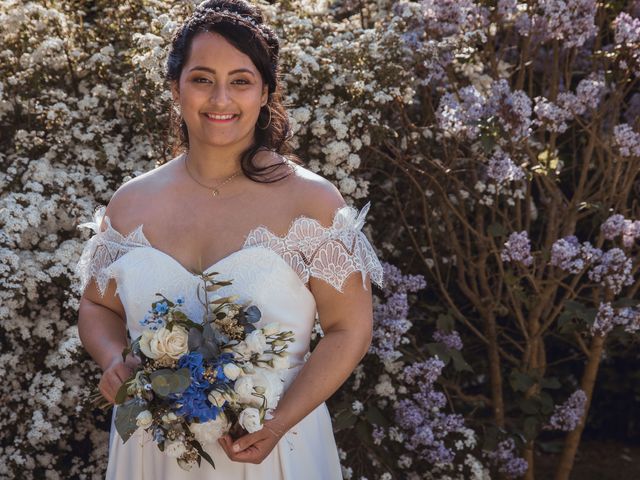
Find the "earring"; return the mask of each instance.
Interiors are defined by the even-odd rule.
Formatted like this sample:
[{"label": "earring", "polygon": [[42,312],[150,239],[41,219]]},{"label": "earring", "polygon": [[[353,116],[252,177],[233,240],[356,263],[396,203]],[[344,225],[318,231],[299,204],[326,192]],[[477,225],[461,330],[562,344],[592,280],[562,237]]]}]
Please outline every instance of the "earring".
[{"label": "earring", "polygon": [[259,129],[260,129],[264,130],[268,128],[271,122],[271,110],[269,106],[267,104],[266,106],[269,113],[269,120],[266,126],[262,127],[258,125],[257,125]]}]

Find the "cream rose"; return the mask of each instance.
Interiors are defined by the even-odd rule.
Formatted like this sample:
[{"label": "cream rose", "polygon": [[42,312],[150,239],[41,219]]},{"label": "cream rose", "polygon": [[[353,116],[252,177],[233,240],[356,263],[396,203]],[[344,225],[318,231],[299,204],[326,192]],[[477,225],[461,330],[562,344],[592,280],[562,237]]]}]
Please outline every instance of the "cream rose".
[{"label": "cream rose", "polygon": [[267,348],[267,344],[266,339],[264,335],[261,330],[258,329],[253,331],[247,335],[244,341],[249,349],[252,353],[262,354]]},{"label": "cream rose", "polygon": [[140,347],[143,353],[148,357],[154,359],[159,359],[166,355],[175,360],[179,359],[183,355],[188,352],[188,333],[186,329],[179,325],[174,325],[172,330],[162,327],[155,331],[144,331],[140,343]]},{"label": "cream rose", "polygon": [[260,421],[260,414],[259,410],[255,408],[250,407],[243,410],[240,414],[238,420],[239,424],[246,430],[250,433],[252,433],[262,429],[263,426]]},{"label": "cream rose", "polygon": [[242,372],[242,369],[235,364],[233,363],[228,363],[224,365],[223,370],[225,376],[231,380],[235,380],[239,377]]},{"label": "cream rose", "polygon": [[203,423],[190,423],[189,428],[197,440],[201,443],[214,443],[228,431],[230,426],[228,420],[224,414],[220,413],[215,420],[211,420]]},{"label": "cream rose", "polygon": [[144,410],[138,414],[136,418],[136,424],[138,427],[145,428],[151,425],[153,419],[152,417],[152,413],[148,410]]}]

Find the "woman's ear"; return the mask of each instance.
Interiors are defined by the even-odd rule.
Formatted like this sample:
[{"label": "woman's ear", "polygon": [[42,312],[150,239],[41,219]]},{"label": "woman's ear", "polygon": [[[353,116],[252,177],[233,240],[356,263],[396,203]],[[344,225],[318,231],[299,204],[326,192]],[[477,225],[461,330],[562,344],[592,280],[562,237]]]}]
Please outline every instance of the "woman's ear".
[{"label": "woman's ear", "polygon": [[263,86],[261,98],[261,107],[266,105],[268,101],[268,86],[269,85],[265,84]]}]

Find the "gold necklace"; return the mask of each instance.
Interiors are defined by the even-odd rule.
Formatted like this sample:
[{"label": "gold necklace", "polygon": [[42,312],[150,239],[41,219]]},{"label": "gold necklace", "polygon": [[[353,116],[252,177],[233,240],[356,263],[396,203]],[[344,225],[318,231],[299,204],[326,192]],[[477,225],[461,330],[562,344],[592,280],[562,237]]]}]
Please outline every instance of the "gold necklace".
[{"label": "gold necklace", "polygon": [[212,191],[212,196],[216,197],[219,193],[218,187],[220,187],[242,172],[242,169],[239,170],[226,179],[225,181],[215,187],[210,187],[202,183],[195,178],[191,173],[188,166],[187,161],[187,156],[185,153],[184,159],[184,163],[188,174],[195,182],[204,187]]}]

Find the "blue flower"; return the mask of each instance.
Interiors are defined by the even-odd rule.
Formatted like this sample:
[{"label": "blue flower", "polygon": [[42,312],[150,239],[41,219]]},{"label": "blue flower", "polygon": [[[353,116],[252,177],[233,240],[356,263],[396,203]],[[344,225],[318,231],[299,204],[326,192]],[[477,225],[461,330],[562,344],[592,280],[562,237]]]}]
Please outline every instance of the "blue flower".
[{"label": "blue flower", "polygon": [[168,312],[168,305],[167,303],[163,301],[163,302],[156,304],[155,309],[155,313],[162,315]]},{"label": "blue flower", "polygon": [[178,305],[182,305],[184,302],[184,296],[180,295],[176,300],[175,304],[176,303]]},{"label": "blue flower", "polygon": [[190,371],[192,379],[197,382],[202,382],[205,368],[203,364],[203,357],[201,353],[197,352],[190,352],[187,354],[182,356],[178,361],[178,367],[183,368],[188,368]]}]

